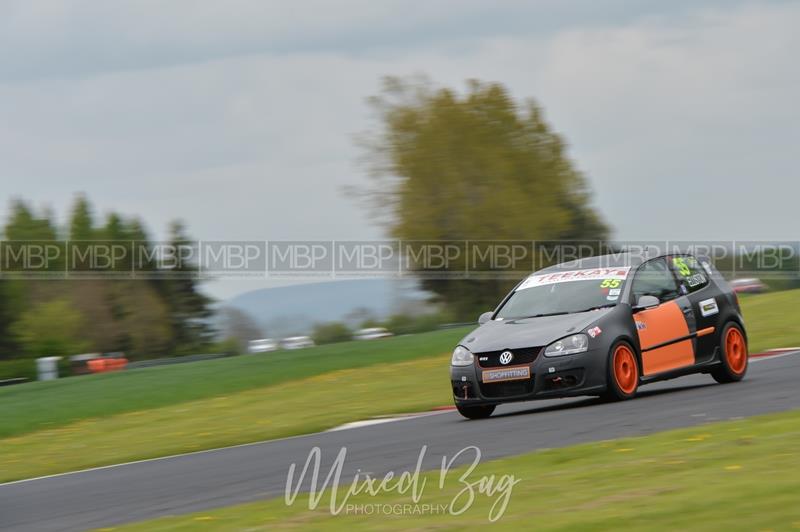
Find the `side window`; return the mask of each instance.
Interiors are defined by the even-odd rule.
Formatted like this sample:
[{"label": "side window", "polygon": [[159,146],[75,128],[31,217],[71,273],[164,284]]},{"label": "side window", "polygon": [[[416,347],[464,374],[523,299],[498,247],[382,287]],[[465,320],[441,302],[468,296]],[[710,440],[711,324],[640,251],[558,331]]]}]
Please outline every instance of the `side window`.
[{"label": "side window", "polygon": [[665,302],[674,299],[679,296],[678,287],[673,274],[670,270],[664,258],[658,258],[650,261],[642,265],[637,272],[634,279],[632,287],[632,291],[634,303],[643,295],[649,295],[657,297],[661,302]]},{"label": "side window", "polygon": [[694,256],[677,256],[671,258],[673,267],[681,283],[685,288],[687,293],[695,292],[707,286],[709,282],[707,273]]}]

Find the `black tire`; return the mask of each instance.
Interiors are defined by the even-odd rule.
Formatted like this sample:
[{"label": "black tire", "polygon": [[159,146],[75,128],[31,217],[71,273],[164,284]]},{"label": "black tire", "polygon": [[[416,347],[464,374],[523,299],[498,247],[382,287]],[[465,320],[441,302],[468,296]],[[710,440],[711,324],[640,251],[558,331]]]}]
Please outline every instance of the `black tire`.
[{"label": "black tire", "polygon": [[[641,372],[636,351],[632,345],[625,341],[617,341],[611,348],[608,355],[607,374],[607,389],[605,393],[602,397],[606,400],[615,401],[627,400],[635,397],[638,390],[639,383],[641,376]],[[628,351],[624,356],[628,373],[618,376],[615,370],[615,355],[621,348]],[[627,382],[620,383],[620,379],[625,380],[623,375],[627,375]]]},{"label": "black tire", "polygon": [[[749,366],[747,343],[746,338],[742,329],[739,325],[734,322],[728,322],[723,328],[720,338],[721,363],[713,369],[710,373],[714,380],[722,384],[741,381],[744,377]],[[729,349],[728,336],[737,332],[743,344],[743,352],[733,356],[728,350]],[[740,356],[743,356],[743,362],[738,362],[744,366],[737,368],[732,366]],[[733,328],[734,332],[730,332]]]},{"label": "black tire", "polygon": [[467,406],[456,404],[456,407],[459,413],[464,417],[468,419],[484,419],[490,417],[497,405],[485,405]]}]

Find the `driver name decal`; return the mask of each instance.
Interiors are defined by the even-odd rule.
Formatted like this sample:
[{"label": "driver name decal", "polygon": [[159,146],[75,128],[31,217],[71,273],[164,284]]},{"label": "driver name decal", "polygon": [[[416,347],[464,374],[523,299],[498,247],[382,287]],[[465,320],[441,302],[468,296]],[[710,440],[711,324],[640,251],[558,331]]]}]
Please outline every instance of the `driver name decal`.
[{"label": "driver name decal", "polygon": [[626,279],[631,267],[625,266],[626,267],[599,268],[565,271],[559,271],[548,273],[532,275],[527,278],[516,290],[522,290],[528,288],[572,281],[595,280],[601,281],[612,280],[622,280]]}]

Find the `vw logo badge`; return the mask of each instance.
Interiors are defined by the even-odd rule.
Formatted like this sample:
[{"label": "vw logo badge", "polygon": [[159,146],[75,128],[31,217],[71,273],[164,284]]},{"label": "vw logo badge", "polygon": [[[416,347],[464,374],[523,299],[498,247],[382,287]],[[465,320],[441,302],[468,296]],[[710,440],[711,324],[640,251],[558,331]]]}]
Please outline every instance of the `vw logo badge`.
[{"label": "vw logo badge", "polygon": [[500,363],[504,365],[508,364],[512,361],[513,357],[513,353],[509,351],[505,351],[500,354],[499,359]]}]

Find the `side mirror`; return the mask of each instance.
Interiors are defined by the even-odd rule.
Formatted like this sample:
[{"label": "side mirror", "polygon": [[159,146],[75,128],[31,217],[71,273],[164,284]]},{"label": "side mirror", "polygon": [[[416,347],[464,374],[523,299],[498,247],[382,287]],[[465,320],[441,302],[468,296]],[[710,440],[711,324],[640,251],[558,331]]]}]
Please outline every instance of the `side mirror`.
[{"label": "side mirror", "polygon": [[493,314],[494,313],[490,311],[481,314],[478,319],[478,323],[482,325],[483,324],[491,320],[491,318]]},{"label": "side mirror", "polygon": [[660,301],[657,297],[650,295],[643,295],[638,298],[637,305],[632,308],[634,312],[656,307],[660,305]]}]

